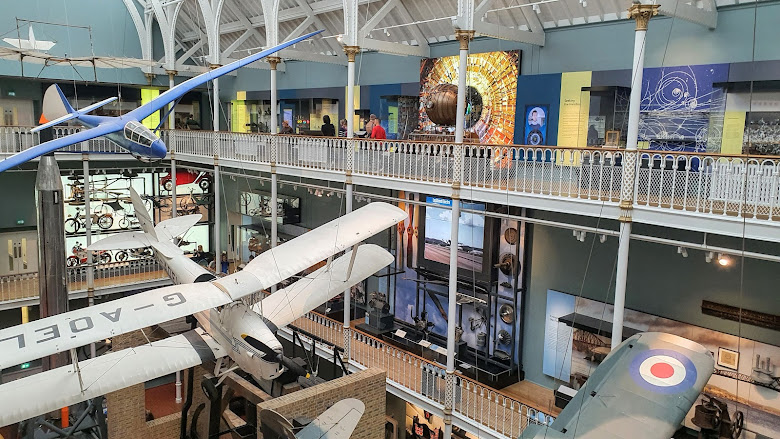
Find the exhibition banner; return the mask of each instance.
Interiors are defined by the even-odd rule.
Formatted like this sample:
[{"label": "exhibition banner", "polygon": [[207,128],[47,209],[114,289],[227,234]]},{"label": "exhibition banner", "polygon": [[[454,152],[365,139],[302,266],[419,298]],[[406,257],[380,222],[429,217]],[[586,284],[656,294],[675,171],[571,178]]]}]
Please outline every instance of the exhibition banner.
[{"label": "exhibition banner", "polygon": [[[583,87],[590,87],[591,83],[592,72],[586,71],[584,72],[570,72],[562,73],[561,81],[560,112],[558,130],[558,146],[565,147],[587,147],[589,104],[590,93],[581,91]],[[568,165],[579,166],[580,161],[578,156],[572,157],[563,154],[556,156],[556,164],[561,165]]]},{"label": "exhibition banner", "polygon": [[[150,88],[141,88],[141,102],[142,106],[147,104],[159,96],[161,90]],[[142,121],[142,124],[148,128],[152,129],[156,129],[159,124],[160,120],[160,112],[158,111],[150,115]]]},{"label": "exhibition banner", "polygon": [[721,149],[720,153],[727,154],[742,154],[746,119],[746,111],[726,111],[724,115]]}]

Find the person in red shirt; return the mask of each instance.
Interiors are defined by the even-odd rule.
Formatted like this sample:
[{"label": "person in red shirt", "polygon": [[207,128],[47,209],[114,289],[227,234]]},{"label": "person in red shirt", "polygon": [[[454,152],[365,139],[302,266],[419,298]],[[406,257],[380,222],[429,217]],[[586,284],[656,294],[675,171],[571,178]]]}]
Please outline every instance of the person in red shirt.
[{"label": "person in red shirt", "polygon": [[381,120],[377,117],[374,121],[373,127],[370,136],[370,138],[375,139],[386,139],[386,132],[382,127],[380,121]]}]

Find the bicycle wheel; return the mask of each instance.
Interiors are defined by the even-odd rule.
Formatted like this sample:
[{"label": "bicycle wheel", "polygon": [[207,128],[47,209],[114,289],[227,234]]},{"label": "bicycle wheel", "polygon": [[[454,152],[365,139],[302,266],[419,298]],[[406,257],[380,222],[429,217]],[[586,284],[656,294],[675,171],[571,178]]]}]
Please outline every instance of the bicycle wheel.
[{"label": "bicycle wheel", "polygon": [[128,258],[128,254],[126,251],[122,250],[122,251],[117,252],[115,257],[117,262],[123,262],[127,260]]},{"label": "bicycle wheel", "polygon": [[118,223],[119,227],[126,230],[130,228],[130,222],[126,217],[122,217],[119,221]]},{"label": "bicycle wheel", "polygon": [[98,225],[102,230],[106,230],[111,228],[114,222],[113,216],[106,214],[104,214],[98,217]]},{"label": "bicycle wheel", "polygon": [[166,191],[172,191],[173,185],[172,180],[168,180],[164,182],[163,187]]},{"label": "bicycle wheel", "polygon": [[100,263],[105,264],[107,264],[111,262],[112,261],[112,257],[110,253],[106,251],[100,254]]},{"label": "bicycle wheel", "polygon": [[66,258],[66,267],[75,267],[79,265],[79,258],[75,256],[70,256]]},{"label": "bicycle wheel", "polygon": [[64,227],[67,234],[73,234],[77,233],[80,227],[80,224],[76,219],[72,218],[68,218],[65,222]]},{"label": "bicycle wheel", "polygon": [[204,177],[204,178],[200,180],[198,184],[200,188],[201,188],[203,192],[207,192],[211,186],[211,181],[209,177]]}]

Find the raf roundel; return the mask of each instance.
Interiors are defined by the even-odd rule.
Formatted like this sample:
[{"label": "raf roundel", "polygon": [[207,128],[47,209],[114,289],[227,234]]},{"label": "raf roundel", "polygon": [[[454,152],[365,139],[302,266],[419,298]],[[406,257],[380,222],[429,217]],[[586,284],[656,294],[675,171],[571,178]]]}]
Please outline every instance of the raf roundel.
[{"label": "raf roundel", "polygon": [[630,367],[630,373],[635,382],[642,388],[659,393],[667,394],[684,392],[692,387],[696,383],[697,374],[695,366],[689,358],[679,352],[663,349],[652,349],[637,355],[632,361]]}]

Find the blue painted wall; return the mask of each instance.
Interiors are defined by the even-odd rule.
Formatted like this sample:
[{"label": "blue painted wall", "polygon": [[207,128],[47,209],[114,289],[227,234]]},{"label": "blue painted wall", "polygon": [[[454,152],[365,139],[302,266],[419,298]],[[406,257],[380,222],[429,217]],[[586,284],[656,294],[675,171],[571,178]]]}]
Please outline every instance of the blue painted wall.
[{"label": "blue painted wall", "polygon": [[550,105],[547,120],[547,145],[553,145],[557,144],[557,136],[559,115],[560,99],[561,74],[542,74],[540,75],[521,75],[518,79],[517,101],[516,99],[517,108],[515,116],[515,133],[513,144],[525,144],[523,128],[525,126],[524,113],[526,105]]}]

